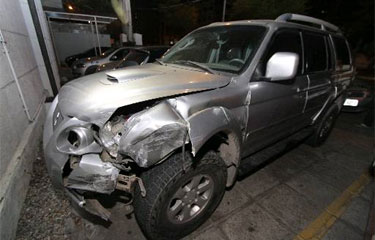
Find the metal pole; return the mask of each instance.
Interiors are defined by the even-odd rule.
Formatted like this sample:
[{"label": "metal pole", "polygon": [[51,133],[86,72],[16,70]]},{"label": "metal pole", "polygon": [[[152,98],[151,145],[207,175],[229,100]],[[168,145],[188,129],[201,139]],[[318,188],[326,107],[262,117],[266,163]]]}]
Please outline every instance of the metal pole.
[{"label": "metal pole", "polygon": [[24,108],[26,114],[29,121],[32,122],[33,120],[33,119],[30,114],[29,108],[27,107],[26,103],[22,90],[20,86],[19,81],[12,63],[5,41],[3,37],[2,31],[0,29],[0,42],[1,42],[9,64],[10,66],[11,71],[15,81],[17,88],[19,94]]},{"label": "metal pole", "polygon": [[126,20],[127,20],[126,24],[123,23],[123,30],[127,36],[129,42],[133,42],[133,37],[132,22],[131,7],[130,0],[122,0],[122,5]]},{"label": "metal pole", "polygon": [[49,17],[47,17],[48,27],[50,32],[51,38],[51,40],[53,47],[56,58],[56,60],[59,68],[61,65],[61,64],[58,52],[56,47],[56,43],[54,33],[52,28],[51,21]]},{"label": "metal pole", "polygon": [[102,54],[101,49],[101,47],[100,42],[98,29],[97,20],[96,16],[94,16],[95,26],[96,30],[96,34],[97,38],[99,51],[100,55]]},{"label": "metal pole", "polygon": [[[54,55],[54,52],[48,52],[46,44],[45,38],[43,35],[43,31],[41,26],[41,22],[43,21],[43,17],[47,16],[42,13],[39,16],[37,8],[38,9],[42,9],[42,5],[40,1],[28,0],[29,7],[30,11],[33,21],[37,38],[41,52],[43,60],[44,61],[50,84],[53,96],[56,96],[58,93],[58,89],[56,81],[51,64],[51,60],[50,58],[52,54],[54,58],[58,55]],[[50,30],[49,25],[47,31],[45,35],[51,37],[51,35]],[[54,48],[53,51],[55,51]]]},{"label": "metal pole", "polygon": [[127,13],[126,13],[128,20],[129,31],[129,35],[128,38],[130,42],[133,42],[133,34],[132,23],[131,6],[130,0],[126,0],[127,5],[126,10],[127,8]]},{"label": "metal pole", "polygon": [[94,28],[92,22],[93,21],[89,21],[92,35],[91,36],[93,45],[95,52],[95,56],[98,56],[97,51],[97,47],[95,43]]},{"label": "metal pole", "polygon": [[225,20],[226,6],[226,0],[224,0],[223,7],[222,21],[223,23]]}]

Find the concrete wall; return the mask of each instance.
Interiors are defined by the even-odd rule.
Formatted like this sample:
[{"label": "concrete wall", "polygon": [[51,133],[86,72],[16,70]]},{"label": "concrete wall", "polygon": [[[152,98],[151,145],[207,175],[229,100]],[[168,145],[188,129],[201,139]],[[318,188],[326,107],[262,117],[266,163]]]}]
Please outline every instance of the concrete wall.
[{"label": "concrete wall", "polygon": [[[48,80],[45,67],[36,42],[35,28],[30,24],[31,18],[28,6],[27,0],[0,0],[0,30],[4,37],[6,47],[0,42],[0,187],[0,239],[5,240],[14,238],[19,215],[26,193],[30,175],[31,162],[35,159],[42,132],[41,126],[44,121],[43,103],[45,98],[45,87],[42,80]],[[5,53],[8,49],[10,61]],[[13,67],[15,75],[11,72]],[[30,118],[26,113],[27,108]]]},{"label": "concrete wall", "polygon": [[[92,48],[98,46],[98,42],[96,34],[92,32],[94,29],[94,24],[66,23],[59,23],[52,20],[50,24],[53,34],[53,38],[57,55],[61,63],[64,63],[66,57],[80,53]],[[105,25],[99,25],[99,39],[101,47],[111,47],[110,36],[111,35],[100,33],[105,31]]]},{"label": "concrete wall", "polygon": [[[66,57],[76,54],[81,53],[95,46],[92,40],[93,36],[89,33],[65,33],[59,32],[61,33],[54,33],[56,50],[61,63],[63,63]],[[99,36],[100,42],[102,47],[111,47],[110,40],[110,36],[108,35],[100,34]]]}]

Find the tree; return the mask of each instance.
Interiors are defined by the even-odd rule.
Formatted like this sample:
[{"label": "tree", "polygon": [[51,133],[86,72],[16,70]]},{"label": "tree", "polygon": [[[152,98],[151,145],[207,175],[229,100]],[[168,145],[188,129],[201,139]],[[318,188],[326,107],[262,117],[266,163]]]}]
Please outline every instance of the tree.
[{"label": "tree", "polygon": [[180,0],[164,0],[159,2],[159,7],[164,17],[163,19],[166,27],[167,34],[179,35],[183,35],[195,28],[197,25],[198,16],[198,12],[197,8],[193,5],[187,4],[186,3],[182,4]]},{"label": "tree", "polygon": [[361,51],[373,56],[374,52],[374,1],[372,0],[351,1],[343,0],[333,0],[329,1],[323,0],[309,0],[309,8],[308,15],[328,21],[340,27],[346,37],[348,38],[352,48],[357,51]]},{"label": "tree", "polygon": [[274,19],[281,14],[290,12],[295,13],[304,13],[306,10],[306,0],[246,0],[236,0],[232,6],[231,12],[229,13],[229,17],[231,20],[248,19]]}]

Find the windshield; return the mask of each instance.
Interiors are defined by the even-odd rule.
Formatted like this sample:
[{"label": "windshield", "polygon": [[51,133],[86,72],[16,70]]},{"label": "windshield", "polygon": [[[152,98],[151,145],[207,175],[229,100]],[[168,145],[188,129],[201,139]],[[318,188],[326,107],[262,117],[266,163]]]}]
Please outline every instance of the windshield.
[{"label": "windshield", "polygon": [[112,53],[112,52],[116,50],[112,48],[111,48],[107,50],[101,54],[102,59],[103,58],[106,57]]},{"label": "windshield", "polygon": [[194,67],[199,67],[202,69],[205,67],[214,71],[222,71],[234,73],[239,73],[250,62],[264,35],[266,28],[259,26],[243,26],[245,25],[229,26],[225,26],[211,27],[198,30],[193,32],[182,39],[163,56],[161,60],[165,63],[188,65]]},{"label": "windshield", "polygon": [[139,64],[140,64],[146,59],[148,55],[147,52],[135,50],[131,51],[125,58],[124,61],[134,61],[138,63]]}]

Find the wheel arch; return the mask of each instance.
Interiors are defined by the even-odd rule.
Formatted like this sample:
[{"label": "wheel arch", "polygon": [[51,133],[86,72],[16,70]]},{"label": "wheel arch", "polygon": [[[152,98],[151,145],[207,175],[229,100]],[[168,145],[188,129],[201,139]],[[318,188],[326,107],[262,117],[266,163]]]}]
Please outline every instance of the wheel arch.
[{"label": "wheel arch", "polygon": [[240,125],[230,110],[223,107],[214,107],[212,108],[208,108],[193,115],[188,119],[189,127],[189,134],[192,153],[195,156],[201,152],[205,151],[208,148],[214,148],[219,152],[220,156],[224,161],[228,170],[227,186],[231,186],[235,180],[240,159],[241,147],[241,132]]},{"label": "wheel arch", "polygon": [[325,113],[331,109],[332,107],[336,109],[337,113],[336,111],[337,115],[341,110],[342,107],[345,100],[345,92],[340,92],[338,95],[336,91],[330,95],[321,109],[313,118],[313,123],[317,122],[317,121],[323,117],[324,117]]}]

